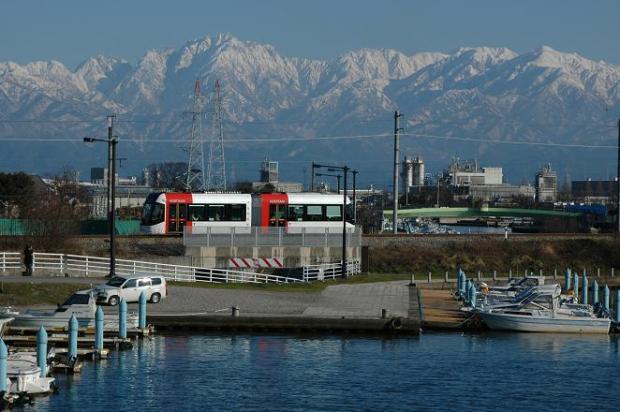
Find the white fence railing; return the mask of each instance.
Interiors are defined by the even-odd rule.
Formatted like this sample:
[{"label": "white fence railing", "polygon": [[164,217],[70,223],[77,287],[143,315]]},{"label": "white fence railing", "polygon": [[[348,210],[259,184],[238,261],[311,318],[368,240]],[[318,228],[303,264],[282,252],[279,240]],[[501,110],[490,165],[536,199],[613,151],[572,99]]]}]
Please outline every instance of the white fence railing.
[{"label": "white fence railing", "polygon": [[[342,277],[342,262],[334,263],[303,266],[303,282],[315,281],[319,281],[338,278]],[[359,261],[356,260],[347,262],[347,276],[361,274],[361,265]]]},{"label": "white fence railing", "polygon": [[[243,283],[289,283],[298,282],[302,280],[263,273],[259,273],[221,269],[215,269],[141,261],[117,259],[115,265],[115,273],[121,275],[152,274],[162,275],[169,280],[176,281],[197,282],[230,283],[236,282]],[[105,276],[109,274],[109,258],[66,254],[60,254],[40,253],[36,252],[33,267],[33,273],[38,270],[57,271],[61,273],[77,273],[84,276]]]},{"label": "white fence railing", "polygon": [[[252,272],[239,270],[217,269],[122,259],[116,259],[115,272],[120,275],[157,274],[173,281],[223,283],[296,283],[339,278],[342,274],[340,263],[307,266],[303,267],[303,275],[302,279],[263,273]],[[39,272],[63,274],[77,274],[81,276],[103,277],[109,275],[109,258],[68,254],[34,252],[33,257],[33,273]],[[0,269],[4,272],[23,268],[20,252],[0,252]],[[347,273],[351,275],[360,273],[360,265],[358,261],[352,261],[347,264]]]},{"label": "white fence railing", "polygon": [[[335,226],[324,228],[299,228],[277,227],[249,227],[245,228],[225,227],[184,227],[183,244],[187,247],[228,247],[232,246],[245,247],[342,247],[343,235],[342,227]],[[360,247],[362,230],[352,227],[347,230],[347,247]]]},{"label": "white fence railing", "polygon": [[21,253],[17,252],[0,252],[0,271],[5,272],[8,270],[18,270],[23,268],[22,263]]}]

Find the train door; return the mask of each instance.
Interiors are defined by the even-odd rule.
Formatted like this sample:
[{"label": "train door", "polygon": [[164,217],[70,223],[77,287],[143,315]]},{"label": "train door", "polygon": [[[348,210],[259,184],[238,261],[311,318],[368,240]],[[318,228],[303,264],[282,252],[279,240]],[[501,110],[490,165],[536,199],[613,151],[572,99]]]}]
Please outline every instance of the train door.
[{"label": "train door", "polygon": [[287,204],[269,204],[269,226],[274,227],[279,227],[286,226],[286,210]]},{"label": "train door", "polygon": [[272,193],[268,194],[261,194],[262,207],[261,210],[261,221],[260,225],[264,228],[269,227],[283,227],[287,226],[286,217],[286,208],[288,204],[288,198],[287,194],[281,193]]},{"label": "train door", "polygon": [[168,206],[168,233],[182,233],[185,225],[187,221],[187,203],[170,203]]}]

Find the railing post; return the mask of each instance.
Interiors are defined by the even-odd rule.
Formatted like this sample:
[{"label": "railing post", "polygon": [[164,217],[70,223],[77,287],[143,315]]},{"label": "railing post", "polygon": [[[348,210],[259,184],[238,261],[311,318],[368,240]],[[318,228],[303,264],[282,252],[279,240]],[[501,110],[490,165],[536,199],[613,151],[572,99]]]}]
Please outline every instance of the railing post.
[{"label": "railing post", "polygon": [[448,283],[449,281],[449,272],[447,271],[445,271],[445,282]]},{"label": "railing post", "polygon": [[278,227],[278,247],[282,247],[282,228],[280,227]]},{"label": "railing post", "polygon": [[4,252],[2,252],[2,271],[5,272],[6,270],[6,253]]},{"label": "railing post", "polygon": [[85,271],[87,278],[89,275],[89,260],[87,255],[85,258]]},{"label": "railing post", "polygon": [[555,280],[557,277],[557,268],[554,268],[553,279]]},{"label": "railing post", "polygon": [[482,277],[481,272],[482,271],[478,270],[477,275],[477,280],[480,281]]},{"label": "railing post", "polygon": [[432,283],[432,273],[430,270],[428,273],[428,282],[429,284]]},{"label": "railing post", "polygon": [[495,269],[493,272],[493,280],[496,281],[497,279],[497,272]]}]

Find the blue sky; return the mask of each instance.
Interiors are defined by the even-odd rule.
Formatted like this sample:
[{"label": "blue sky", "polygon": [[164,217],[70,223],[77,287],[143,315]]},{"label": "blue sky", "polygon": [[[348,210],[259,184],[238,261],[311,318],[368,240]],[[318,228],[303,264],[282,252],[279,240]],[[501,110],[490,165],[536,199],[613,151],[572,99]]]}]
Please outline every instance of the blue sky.
[{"label": "blue sky", "polygon": [[89,56],[100,53],[125,58],[134,63],[148,48],[178,47],[188,40],[220,32],[229,32],[241,39],[273,44],[284,55],[328,59],[346,51],[364,47],[379,48],[392,48],[408,53],[423,51],[449,51],[462,46],[504,46],[519,52],[531,50],[544,44],[565,52],[577,52],[589,58],[620,64],[619,42],[620,38],[620,0],[468,0],[407,1],[403,0],[314,0],[310,1],[250,0],[193,1],[189,0],[123,0],[92,1],[84,0],[8,0],[0,5],[0,61],[12,60],[21,63],[37,60],[55,59],[73,67]]}]

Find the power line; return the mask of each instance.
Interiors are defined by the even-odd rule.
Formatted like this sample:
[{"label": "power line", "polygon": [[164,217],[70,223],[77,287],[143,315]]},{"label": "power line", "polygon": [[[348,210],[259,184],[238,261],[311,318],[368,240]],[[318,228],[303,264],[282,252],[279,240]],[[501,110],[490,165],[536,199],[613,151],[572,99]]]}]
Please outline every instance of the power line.
[{"label": "power line", "polygon": [[[618,149],[617,145],[606,145],[544,142],[538,141],[488,139],[469,137],[427,134],[423,133],[400,133],[400,136],[415,137],[440,140],[448,140],[468,142],[472,141],[490,144],[501,144],[557,147],[574,148],[609,149]],[[392,134],[384,133],[380,134],[353,135],[318,136],[309,138],[303,137],[255,138],[248,138],[226,139],[226,143],[262,143],[285,142],[306,142],[310,143],[314,141],[360,140],[394,137]],[[31,142],[81,142],[81,138],[61,138],[53,137],[49,138],[41,137],[0,137],[0,141]],[[178,143],[178,139],[165,138],[159,139],[147,139],[138,141],[129,139],[124,141],[136,144],[157,143]],[[211,140],[203,140],[203,142],[208,142]]]}]

